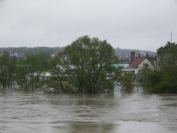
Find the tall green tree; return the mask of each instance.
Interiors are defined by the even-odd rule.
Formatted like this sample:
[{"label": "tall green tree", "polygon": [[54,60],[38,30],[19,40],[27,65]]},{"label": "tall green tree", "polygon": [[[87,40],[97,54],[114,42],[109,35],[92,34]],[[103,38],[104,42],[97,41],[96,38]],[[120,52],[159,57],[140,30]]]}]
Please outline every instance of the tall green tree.
[{"label": "tall green tree", "polygon": [[38,53],[40,54],[35,54],[27,57],[26,62],[25,60],[25,64],[28,66],[28,81],[32,88],[33,89],[40,86],[40,81],[41,73],[45,70],[46,70],[45,68],[47,67],[46,64],[47,66],[45,58],[47,56],[43,56],[45,55]]},{"label": "tall green tree", "polygon": [[128,92],[129,93],[133,91],[135,79],[135,74],[134,74],[131,72],[125,72],[121,75],[120,79],[120,83],[122,88],[121,90],[125,92]]},{"label": "tall green tree", "polygon": [[102,41],[97,38],[89,38],[88,36],[84,36],[79,38],[65,48],[65,50],[58,55],[54,60],[55,64],[55,67],[53,72],[60,82],[60,87],[63,89],[68,89],[64,86],[70,86],[77,93],[97,93],[105,91],[113,91],[114,86],[112,81],[118,77],[119,71],[112,65],[117,59],[115,56],[114,50],[112,46],[106,41]]},{"label": "tall green tree", "polygon": [[4,51],[0,57],[0,82],[3,88],[7,87],[9,83],[9,77],[8,73],[9,69],[9,63],[10,55],[8,51]]},{"label": "tall green tree", "polygon": [[8,53],[8,51],[4,51],[0,57],[0,84],[1,84],[3,88],[8,87],[9,87],[14,83],[15,79],[15,74],[17,62],[17,58],[12,56],[11,58],[9,51]]},{"label": "tall green tree", "polygon": [[18,65],[16,69],[16,81],[19,86],[20,87],[24,87],[28,85],[28,66],[24,64],[22,60],[21,60]]},{"label": "tall green tree", "polygon": [[168,42],[166,45],[166,46],[159,48],[157,51],[159,65],[159,69],[161,74],[161,78],[159,86],[157,88],[160,90],[158,91],[166,92],[177,93],[177,44]]},{"label": "tall green tree", "polygon": [[145,67],[146,68],[143,68],[141,73],[139,75],[141,80],[140,81],[140,82],[143,86],[145,88],[148,90],[153,91],[155,88],[156,90],[157,84],[158,86],[161,80],[162,74],[161,76],[161,71],[153,70],[149,68]]},{"label": "tall green tree", "polygon": [[152,92],[161,93],[177,93],[177,44],[168,42],[166,45],[166,46],[161,47],[157,50],[157,54],[158,66],[159,67],[157,71],[153,71],[148,69],[144,69],[142,73],[143,83],[145,83],[146,87]]},{"label": "tall green tree", "polygon": [[16,70],[18,63],[18,58],[15,56],[11,56],[9,59],[8,75],[9,79],[9,86],[11,86],[15,83],[16,77]]},{"label": "tall green tree", "polygon": [[37,53],[39,54],[29,55],[26,59],[22,59],[19,64],[17,68],[17,72],[16,77],[17,83],[22,87],[29,87],[33,89],[41,86],[42,85],[41,78],[41,73],[48,70],[49,68],[49,62],[50,58],[49,54]]},{"label": "tall green tree", "polygon": [[157,50],[157,53],[159,61],[159,66],[161,71],[163,72],[164,76],[164,80],[168,81],[169,82],[173,83],[177,82],[177,44],[168,42],[166,45],[167,46],[162,47]]}]

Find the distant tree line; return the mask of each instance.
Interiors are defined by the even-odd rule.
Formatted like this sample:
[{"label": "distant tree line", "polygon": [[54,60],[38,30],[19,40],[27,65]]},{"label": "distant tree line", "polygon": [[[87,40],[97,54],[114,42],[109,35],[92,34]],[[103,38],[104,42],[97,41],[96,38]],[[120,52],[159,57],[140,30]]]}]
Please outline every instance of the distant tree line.
[{"label": "distant tree line", "polygon": [[36,47],[32,48],[28,47],[9,47],[5,48],[0,48],[0,53],[4,53],[2,52],[7,51],[11,54],[13,54],[17,53],[20,58],[21,54],[23,58],[28,56],[40,53],[50,54],[50,55],[59,53],[59,52],[63,51],[64,48],[62,47]]},{"label": "distant tree line", "polygon": [[[64,47],[31,47],[33,48],[29,47],[6,47],[4,48],[0,48],[0,53],[3,53],[5,51],[9,51],[10,54],[18,53],[16,54],[20,55],[18,56],[23,58],[28,56],[31,55],[41,53],[47,53],[45,54],[55,55],[60,52],[64,50]],[[156,56],[156,52],[150,51],[135,50],[129,49],[123,49],[118,48],[114,49],[115,51],[115,55],[119,57],[130,57],[131,50],[132,51],[136,51],[134,52],[144,54],[148,53],[151,56]]]}]

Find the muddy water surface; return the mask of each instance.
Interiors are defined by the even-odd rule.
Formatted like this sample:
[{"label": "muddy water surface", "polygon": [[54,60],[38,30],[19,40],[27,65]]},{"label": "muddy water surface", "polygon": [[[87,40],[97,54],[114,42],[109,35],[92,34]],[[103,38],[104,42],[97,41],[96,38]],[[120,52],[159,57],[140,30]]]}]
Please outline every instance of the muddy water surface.
[{"label": "muddy water surface", "polygon": [[68,133],[93,133],[91,132],[99,133],[97,132],[104,133],[177,133],[177,95],[159,95],[145,94],[138,92],[131,94],[124,94],[116,93],[113,95],[108,94],[87,96],[85,95],[53,95],[43,94],[43,92],[26,92],[8,91],[6,92],[0,91],[0,133]]}]

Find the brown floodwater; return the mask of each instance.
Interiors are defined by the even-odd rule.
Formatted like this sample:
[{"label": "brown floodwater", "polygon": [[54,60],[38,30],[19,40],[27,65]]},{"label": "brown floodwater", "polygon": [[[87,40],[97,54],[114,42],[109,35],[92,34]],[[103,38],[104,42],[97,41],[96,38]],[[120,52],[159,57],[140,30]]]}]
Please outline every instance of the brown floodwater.
[{"label": "brown floodwater", "polygon": [[0,133],[94,133],[161,133],[177,133],[177,95],[165,95],[145,94],[141,92],[136,91],[131,94],[122,94],[117,92],[114,94],[88,95],[67,95],[61,94],[57,95],[49,94],[45,94],[39,91],[37,92],[2,91],[1,91],[0,92]]}]

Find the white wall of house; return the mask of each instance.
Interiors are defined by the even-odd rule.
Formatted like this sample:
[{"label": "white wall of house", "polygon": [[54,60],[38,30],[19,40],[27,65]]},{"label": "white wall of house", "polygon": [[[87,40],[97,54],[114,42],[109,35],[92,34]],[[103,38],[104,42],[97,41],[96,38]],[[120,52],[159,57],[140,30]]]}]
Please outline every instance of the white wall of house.
[{"label": "white wall of house", "polygon": [[150,69],[154,70],[155,68],[154,67],[148,59],[144,59],[144,61],[137,67],[140,69],[141,69],[147,64]]},{"label": "white wall of house", "polygon": [[123,67],[122,72],[131,72],[135,74],[138,74],[141,69],[137,68],[124,68]]}]

